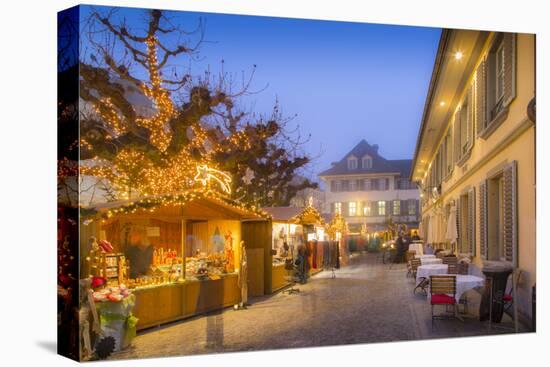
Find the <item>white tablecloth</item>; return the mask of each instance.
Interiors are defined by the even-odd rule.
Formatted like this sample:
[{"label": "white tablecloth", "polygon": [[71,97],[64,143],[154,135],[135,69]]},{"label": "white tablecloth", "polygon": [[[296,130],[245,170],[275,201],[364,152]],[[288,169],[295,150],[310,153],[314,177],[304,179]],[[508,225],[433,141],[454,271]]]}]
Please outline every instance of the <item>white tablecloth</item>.
[{"label": "white tablecloth", "polygon": [[409,246],[409,251],[415,251],[416,253],[416,255],[423,255],[423,244],[421,243],[411,243]]},{"label": "white tablecloth", "polygon": [[424,265],[441,264],[443,263],[443,260],[439,258],[421,258],[421,264]]},{"label": "white tablecloth", "polygon": [[[458,303],[462,295],[467,291],[475,288],[484,286],[485,282],[484,278],[476,276],[470,275],[455,275],[457,279],[456,280],[456,293],[455,298],[457,303]],[[428,301],[430,297],[430,292],[428,290]]]},{"label": "white tablecloth", "polygon": [[419,284],[422,279],[423,278],[427,278],[428,280],[431,275],[442,275],[447,274],[448,270],[448,265],[444,264],[433,264],[431,265],[423,265],[419,266],[417,270],[416,279],[417,285]]},{"label": "white tablecloth", "polygon": [[419,259],[436,258],[436,256],[432,254],[425,254],[423,255],[415,255],[415,258]]}]

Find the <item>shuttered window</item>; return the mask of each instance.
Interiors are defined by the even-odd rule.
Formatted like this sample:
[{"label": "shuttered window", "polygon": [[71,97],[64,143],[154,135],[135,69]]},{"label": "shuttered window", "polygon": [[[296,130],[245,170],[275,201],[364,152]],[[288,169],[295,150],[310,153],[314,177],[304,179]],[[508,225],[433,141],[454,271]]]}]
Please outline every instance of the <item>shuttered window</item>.
[{"label": "shuttered window", "polygon": [[480,255],[482,259],[488,259],[488,233],[487,229],[488,225],[488,219],[487,194],[488,186],[487,181],[483,181],[479,187],[479,221],[480,243]]},{"label": "shuttered window", "polygon": [[473,188],[469,190],[467,198],[468,202],[468,228],[467,232],[468,238],[468,251],[471,256],[475,256],[475,239],[476,241],[475,230],[475,189]]},{"label": "shuttered window", "polygon": [[476,120],[478,134],[483,138],[487,138],[504,119],[500,117],[504,115],[506,109],[516,96],[516,35],[512,33],[496,33],[493,42],[487,55],[480,64],[476,72]]},{"label": "shuttered window", "polygon": [[417,200],[413,199],[409,199],[408,202],[408,215],[416,215],[417,211]]},{"label": "shuttered window", "polygon": [[349,202],[349,216],[356,216],[357,214],[357,203],[355,202]]},{"label": "shuttered window", "polygon": [[401,204],[400,200],[394,200],[393,203],[393,215],[397,216],[400,215],[401,215]]},{"label": "shuttered window", "polygon": [[364,202],[363,207],[363,215],[367,216],[371,216],[372,215],[371,208],[371,203],[369,202]]},{"label": "shuttered window", "polygon": [[517,206],[517,161],[513,161],[507,165],[503,172],[503,207],[504,211],[503,216],[503,230],[504,256],[507,261],[511,262],[514,266],[518,266],[518,229]]},{"label": "shuttered window", "polygon": [[378,201],[378,215],[381,216],[385,216],[386,214],[386,202],[384,201]]},{"label": "shuttered window", "polygon": [[453,128],[454,132],[454,153],[455,163],[461,163],[461,160],[465,158],[473,147],[474,141],[474,118],[475,120],[474,111],[474,91],[475,85],[472,83],[459,109],[455,112]]},{"label": "shuttered window", "polygon": [[335,202],[333,203],[334,209],[334,213],[337,214],[342,214],[342,203],[340,202]]},{"label": "shuttered window", "polygon": [[331,192],[337,192],[338,190],[338,181],[334,180],[332,180],[330,184],[331,190]]}]

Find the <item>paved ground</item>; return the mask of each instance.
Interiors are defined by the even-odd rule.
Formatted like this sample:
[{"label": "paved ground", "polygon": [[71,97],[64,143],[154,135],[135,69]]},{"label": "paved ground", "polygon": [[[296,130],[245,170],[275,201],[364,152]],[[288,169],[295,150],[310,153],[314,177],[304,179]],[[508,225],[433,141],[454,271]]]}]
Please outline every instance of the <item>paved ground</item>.
[{"label": "paved ground", "polygon": [[[411,294],[415,280],[405,277],[405,265],[383,265],[375,255],[364,254],[354,258],[350,266],[336,271],[336,278],[332,280],[330,272],[323,272],[312,277],[308,284],[299,286],[301,293],[294,295],[279,293],[272,296],[252,299],[253,305],[246,310],[238,311],[228,309],[143,332],[135,339],[131,347],[114,355],[112,359],[140,358],[225,352],[319,346],[358,343],[384,342],[449,337],[483,335],[510,332],[493,328],[490,332],[487,323],[480,323],[476,317],[480,297],[474,290],[468,293],[470,314],[464,316],[464,321],[452,320],[437,320],[432,331],[429,305],[423,296]],[[502,326],[512,327],[507,318]]]}]

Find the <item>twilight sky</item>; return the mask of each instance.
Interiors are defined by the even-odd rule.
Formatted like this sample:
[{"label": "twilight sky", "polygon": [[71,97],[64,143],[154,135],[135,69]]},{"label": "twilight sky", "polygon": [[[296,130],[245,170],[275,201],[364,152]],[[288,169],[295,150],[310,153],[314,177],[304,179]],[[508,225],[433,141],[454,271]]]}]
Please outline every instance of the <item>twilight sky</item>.
[{"label": "twilight sky", "polygon": [[[412,158],[423,108],[440,34],[440,29],[423,27],[394,26],[357,23],[184,12],[178,12],[172,21],[193,30],[199,19],[206,21],[204,41],[197,59],[190,63],[192,75],[201,74],[208,68],[215,72],[219,70],[223,58],[225,71],[240,75],[244,71],[248,76],[253,66],[257,66],[251,89],[263,91],[244,98],[245,107],[259,113],[269,113],[277,97],[286,116],[298,115],[292,122],[299,125],[302,135],[312,134],[305,148],[308,153],[316,158],[311,168],[311,175],[330,167],[331,162],[338,160],[363,138],[380,146],[380,154],[389,159]],[[142,10],[122,8],[117,13],[116,17],[125,17],[129,27],[142,26],[145,15]],[[83,18],[87,11],[83,6]]]}]

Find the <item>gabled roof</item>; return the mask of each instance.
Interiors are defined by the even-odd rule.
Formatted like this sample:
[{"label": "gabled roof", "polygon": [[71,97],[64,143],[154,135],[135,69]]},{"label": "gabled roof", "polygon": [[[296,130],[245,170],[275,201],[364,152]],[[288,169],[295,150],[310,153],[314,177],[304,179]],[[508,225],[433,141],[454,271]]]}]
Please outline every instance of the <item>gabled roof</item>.
[{"label": "gabled roof", "polygon": [[[324,176],[354,174],[377,173],[397,173],[405,178],[409,176],[412,160],[387,160],[378,154],[378,145],[370,145],[367,141],[363,139],[349,152],[339,161],[330,168],[324,171],[319,174],[320,178]],[[354,156],[359,159],[359,163],[357,169],[349,170],[347,164],[347,160],[350,156]],[[363,168],[361,160],[366,154],[372,158],[372,168]]]},{"label": "gabled roof", "polygon": [[294,217],[301,213],[304,208],[296,207],[284,206],[286,207],[262,207],[263,210],[271,215],[273,221],[290,221]]}]

